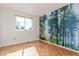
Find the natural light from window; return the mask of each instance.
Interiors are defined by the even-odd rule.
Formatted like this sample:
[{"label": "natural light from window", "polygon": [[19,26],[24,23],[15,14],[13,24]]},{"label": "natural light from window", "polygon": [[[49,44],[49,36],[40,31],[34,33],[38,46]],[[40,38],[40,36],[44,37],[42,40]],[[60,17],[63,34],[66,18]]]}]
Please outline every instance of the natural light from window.
[{"label": "natural light from window", "polygon": [[25,19],[25,29],[27,30],[32,29],[32,19],[26,18]]},{"label": "natural light from window", "polygon": [[16,16],[16,30],[31,30],[32,28],[32,19],[28,18],[27,18]]},{"label": "natural light from window", "polygon": [[37,49],[33,46],[28,48],[27,48],[15,51],[12,52],[7,54],[7,56],[39,56]]}]

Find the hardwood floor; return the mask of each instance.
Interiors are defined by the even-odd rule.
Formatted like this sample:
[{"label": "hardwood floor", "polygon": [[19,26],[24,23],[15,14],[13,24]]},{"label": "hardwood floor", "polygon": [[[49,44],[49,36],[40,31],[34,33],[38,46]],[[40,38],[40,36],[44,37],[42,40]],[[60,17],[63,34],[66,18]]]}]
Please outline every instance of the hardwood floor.
[{"label": "hardwood floor", "polygon": [[77,53],[67,50],[66,49],[62,48],[49,44],[42,41],[33,41],[31,42],[23,43],[21,44],[13,45],[5,47],[0,48],[0,56],[79,56],[79,53]]}]

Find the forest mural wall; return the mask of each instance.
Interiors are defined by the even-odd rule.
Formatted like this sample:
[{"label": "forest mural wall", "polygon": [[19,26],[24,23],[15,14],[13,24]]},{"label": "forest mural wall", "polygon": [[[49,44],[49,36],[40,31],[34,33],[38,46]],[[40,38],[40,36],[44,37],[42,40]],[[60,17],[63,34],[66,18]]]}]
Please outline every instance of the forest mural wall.
[{"label": "forest mural wall", "polygon": [[63,7],[59,9],[52,12],[50,12],[47,14],[40,17],[40,39],[49,41],[49,42],[53,43],[66,47],[73,49],[77,51],[79,51],[79,12],[78,8],[79,6],[77,7],[78,4],[70,4],[68,5]]}]

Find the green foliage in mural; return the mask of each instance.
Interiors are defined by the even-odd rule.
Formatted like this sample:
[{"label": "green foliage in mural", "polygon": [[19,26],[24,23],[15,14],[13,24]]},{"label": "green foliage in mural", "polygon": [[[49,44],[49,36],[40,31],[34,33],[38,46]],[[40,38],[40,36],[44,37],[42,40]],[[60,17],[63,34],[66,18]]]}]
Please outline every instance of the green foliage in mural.
[{"label": "green foliage in mural", "polygon": [[78,9],[75,7],[74,6],[76,5],[73,4],[69,4],[71,5],[68,5],[53,12],[51,12],[48,14],[40,17],[40,39],[45,40],[47,40],[53,43],[63,46],[76,50],[79,50],[79,12],[77,13],[75,12],[75,8]]},{"label": "green foliage in mural", "polygon": [[44,33],[45,27],[45,23],[44,25],[45,19],[44,18],[46,17],[43,16],[41,17],[40,18],[40,39],[41,39],[45,40]]}]

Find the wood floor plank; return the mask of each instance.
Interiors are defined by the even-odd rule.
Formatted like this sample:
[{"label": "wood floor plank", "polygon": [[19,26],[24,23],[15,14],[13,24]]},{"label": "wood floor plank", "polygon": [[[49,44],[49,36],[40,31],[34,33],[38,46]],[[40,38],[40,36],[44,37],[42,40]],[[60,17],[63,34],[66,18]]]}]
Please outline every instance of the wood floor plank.
[{"label": "wood floor plank", "polygon": [[0,56],[29,56],[27,55],[32,56],[79,56],[79,53],[76,53],[63,48],[58,47],[44,42],[39,40],[36,41],[28,42],[20,44],[13,45],[0,48]]}]

